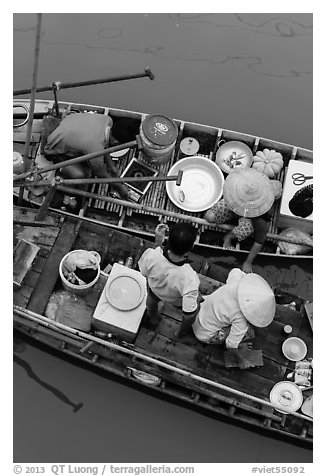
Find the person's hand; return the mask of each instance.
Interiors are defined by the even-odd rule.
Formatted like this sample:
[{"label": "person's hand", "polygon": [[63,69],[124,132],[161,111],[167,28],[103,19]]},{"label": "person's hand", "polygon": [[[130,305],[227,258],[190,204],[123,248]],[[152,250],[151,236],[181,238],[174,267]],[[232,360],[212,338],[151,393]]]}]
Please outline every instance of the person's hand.
[{"label": "person's hand", "polygon": [[252,342],[241,342],[238,347],[239,350],[251,350],[252,348]]},{"label": "person's hand", "polygon": [[163,223],[160,224],[159,223],[155,229],[155,243],[159,246],[161,246],[163,243],[166,237],[169,232],[169,228],[167,224]]},{"label": "person's hand", "polygon": [[246,273],[246,274],[251,273],[252,273],[252,264],[245,261],[242,266],[242,271]]}]

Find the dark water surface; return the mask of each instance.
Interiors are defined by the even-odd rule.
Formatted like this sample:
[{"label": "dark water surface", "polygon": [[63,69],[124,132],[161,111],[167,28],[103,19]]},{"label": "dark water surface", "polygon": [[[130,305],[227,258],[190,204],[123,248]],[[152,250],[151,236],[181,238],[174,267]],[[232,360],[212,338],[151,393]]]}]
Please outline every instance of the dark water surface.
[{"label": "dark water surface", "polygon": [[[193,13],[129,14],[43,14],[38,79],[38,86],[50,85],[54,81],[73,82],[139,72],[149,65],[156,76],[155,82],[145,79],[60,91],[59,99],[128,109],[143,112],[164,114],[176,118],[228,128],[312,149],[312,14],[197,14]],[[190,462],[225,463],[312,462],[312,452],[213,419],[186,408],[156,398],[63,360],[15,338],[14,347],[14,462]],[[35,36],[36,14],[14,14],[13,51],[14,89],[31,87]],[[279,279],[290,269],[292,278],[289,287],[308,299],[311,291],[312,268],[294,264],[270,264],[259,260],[256,270]],[[52,97],[47,92],[41,97]]]}]

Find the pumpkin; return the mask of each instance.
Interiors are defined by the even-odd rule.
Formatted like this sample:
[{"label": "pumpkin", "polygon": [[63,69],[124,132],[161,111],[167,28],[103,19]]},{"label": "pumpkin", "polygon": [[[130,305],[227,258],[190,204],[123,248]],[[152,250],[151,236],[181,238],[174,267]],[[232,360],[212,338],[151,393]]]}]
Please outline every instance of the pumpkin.
[{"label": "pumpkin", "polygon": [[262,151],[258,151],[253,159],[252,167],[268,176],[271,179],[275,178],[275,176],[279,173],[283,166],[283,161],[282,154],[273,150],[272,150],[266,148]]}]

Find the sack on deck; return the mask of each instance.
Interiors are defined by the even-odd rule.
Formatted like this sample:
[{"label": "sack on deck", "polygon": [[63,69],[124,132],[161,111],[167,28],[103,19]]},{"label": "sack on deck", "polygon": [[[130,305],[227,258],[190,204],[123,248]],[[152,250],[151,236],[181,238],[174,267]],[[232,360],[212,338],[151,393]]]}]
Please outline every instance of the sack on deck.
[{"label": "sack on deck", "polygon": [[293,255],[300,254],[305,254],[311,251],[311,247],[313,246],[313,241],[312,237],[308,233],[295,228],[287,228],[280,233],[280,235],[291,238],[306,242],[306,244],[296,244],[285,242],[280,241],[279,244],[280,251],[285,254]]}]

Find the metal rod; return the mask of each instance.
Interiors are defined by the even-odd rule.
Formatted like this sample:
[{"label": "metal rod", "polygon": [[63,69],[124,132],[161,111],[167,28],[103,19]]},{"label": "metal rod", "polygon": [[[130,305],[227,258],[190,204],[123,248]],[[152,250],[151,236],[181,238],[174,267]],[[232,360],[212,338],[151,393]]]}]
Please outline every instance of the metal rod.
[{"label": "metal rod", "polygon": [[[88,154],[78,157],[60,162],[37,170],[37,173],[40,174],[50,171],[59,169],[66,166],[83,162],[87,160],[91,160],[102,155],[132,147],[139,146],[139,141],[135,140],[127,143],[115,146],[96,152]],[[32,171],[28,172],[16,175],[13,179],[14,183],[20,179],[25,178],[34,172]]]},{"label": "metal rod", "polygon": [[[149,67],[146,67],[144,72],[135,74],[114,76],[109,78],[101,79],[97,79],[80,82],[68,83],[62,83],[58,82],[59,89],[65,89],[86,86],[107,83],[120,81],[140,78],[144,77],[148,77],[152,80],[154,80],[154,75]],[[31,89],[21,89],[19,90],[15,90],[13,93],[14,96],[29,94],[31,91]],[[38,87],[35,92],[53,91],[53,86],[52,85],[48,86]]]},{"label": "metal rod", "polygon": [[[185,376],[197,381],[201,382],[241,397],[246,398],[257,403],[273,408],[276,408],[271,402],[251,395],[211,380],[205,378],[188,371],[167,363],[154,357],[149,356],[140,352],[109,342],[86,333],[49,319],[43,316],[20,306],[14,305],[14,311],[19,315],[38,323],[67,331],[81,338],[98,343],[106,347],[141,359]],[[294,412],[289,412],[289,414],[313,423],[313,419],[304,415]]]},{"label": "metal rod", "polygon": [[52,87],[53,92],[54,96],[54,105],[56,117],[60,118],[60,112],[59,108],[57,92],[58,88],[57,83],[53,82]]},{"label": "metal rod", "polygon": [[[164,176],[158,176],[154,177],[152,176],[136,178],[138,177],[130,177],[126,176],[122,177],[98,178],[74,179],[64,179],[60,178],[56,181],[56,185],[76,185],[99,184],[124,183],[152,182],[163,181],[163,182],[170,181],[176,181],[177,186],[179,180],[181,184],[179,172],[178,175]],[[48,186],[50,182],[40,180],[40,181],[33,183],[27,181],[22,184],[20,183],[15,184],[15,186],[31,186],[35,187],[42,186]]]},{"label": "metal rod", "polygon": [[[37,16],[36,37],[35,42],[34,59],[34,63],[32,83],[30,103],[30,111],[28,119],[26,138],[23,159],[23,169],[25,173],[28,166],[28,159],[30,143],[32,132],[33,118],[35,106],[37,79],[38,68],[39,58],[40,42],[41,34],[41,26],[42,14],[38,13]],[[19,195],[18,203],[20,206],[23,200],[24,188],[20,188]]]}]

